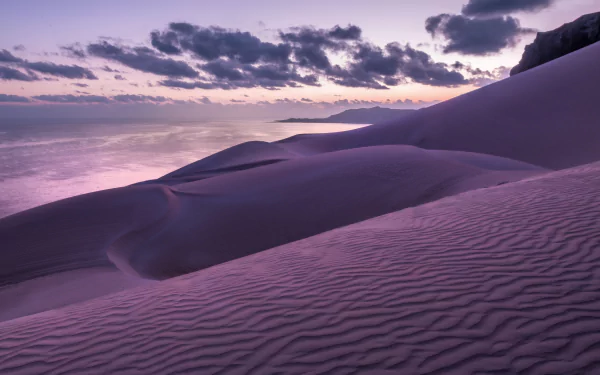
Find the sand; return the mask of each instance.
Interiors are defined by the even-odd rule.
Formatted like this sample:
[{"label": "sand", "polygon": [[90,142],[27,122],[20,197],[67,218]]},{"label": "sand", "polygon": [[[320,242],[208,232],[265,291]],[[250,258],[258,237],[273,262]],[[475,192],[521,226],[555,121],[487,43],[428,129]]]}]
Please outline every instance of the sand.
[{"label": "sand", "polygon": [[594,374],[600,372],[600,195],[599,108],[595,92],[600,80],[600,42],[547,64],[395,121],[346,132],[317,135],[301,135],[274,143],[252,142],[230,148],[152,181],[66,199],[0,219],[0,321],[0,373],[145,374],[198,373],[360,373],[447,374],[519,373],[534,374]]},{"label": "sand", "polygon": [[487,189],[480,189],[358,223],[157,284],[91,300],[86,303],[4,322],[0,327],[0,372],[15,374],[48,373],[75,374],[290,373],[465,374],[487,373],[592,374],[600,372],[600,231],[600,163]]}]

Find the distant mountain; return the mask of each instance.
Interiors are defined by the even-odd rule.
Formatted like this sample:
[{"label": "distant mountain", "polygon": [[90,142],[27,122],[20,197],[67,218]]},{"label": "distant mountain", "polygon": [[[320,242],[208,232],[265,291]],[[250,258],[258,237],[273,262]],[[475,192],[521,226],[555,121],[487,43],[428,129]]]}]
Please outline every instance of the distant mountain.
[{"label": "distant mountain", "polygon": [[411,109],[397,109],[383,108],[378,106],[372,108],[350,109],[326,118],[292,118],[276,121],[280,123],[341,123],[364,124],[371,124],[384,121],[397,119],[405,116],[415,111]]},{"label": "distant mountain", "polygon": [[600,41],[600,12],[585,15],[552,31],[538,33],[533,43],[526,47],[521,60],[518,65],[513,68],[510,73],[511,76],[533,68]]}]

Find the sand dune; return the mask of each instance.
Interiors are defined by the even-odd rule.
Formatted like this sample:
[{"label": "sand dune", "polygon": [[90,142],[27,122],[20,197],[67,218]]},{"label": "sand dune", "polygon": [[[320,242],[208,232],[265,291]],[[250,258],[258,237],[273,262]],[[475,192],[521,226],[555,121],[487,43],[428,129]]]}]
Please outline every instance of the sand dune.
[{"label": "sand dune", "polygon": [[[153,279],[162,279],[183,274],[323,232],[341,226],[464,191],[513,181],[546,171],[524,163],[485,155],[423,150],[409,146],[379,146],[323,154],[228,174],[218,177],[169,186],[154,184],[127,187],[88,194],[42,206],[0,220],[0,236],[7,248],[14,250],[5,257],[0,276],[2,284],[12,284],[50,274],[88,267],[111,266],[111,261],[125,272]],[[187,180],[195,178],[193,166],[177,175]]]},{"label": "sand dune", "polygon": [[152,284],[157,282],[128,275],[114,267],[87,267],[63,272],[59,272],[36,278],[11,285],[0,287],[0,322],[57,308],[88,300],[112,293],[139,286]]},{"label": "sand dune", "polygon": [[243,143],[229,148],[227,152],[222,152],[214,154],[170,173],[156,180],[143,182],[142,184],[155,183],[165,184],[169,185],[212,177],[227,173],[253,168],[296,158],[298,155],[287,150],[277,144],[257,141]]},{"label": "sand dune", "polygon": [[167,196],[168,189],[157,186],[113,189],[79,196],[55,202],[0,219],[0,237],[2,245],[2,265],[0,269],[0,287],[14,284],[38,277],[90,267],[115,268],[106,253],[105,248],[126,232],[138,230],[155,222],[167,214],[169,207]]},{"label": "sand dune", "polygon": [[600,163],[548,174],[493,188],[472,191],[366,221],[157,284],[151,288],[144,287],[0,324],[0,372],[14,374],[49,373],[73,374],[288,373],[346,373],[459,374],[504,373],[550,374],[596,374],[600,369],[600,258],[597,250],[600,245]]},{"label": "sand dune", "polygon": [[[164,279],[197,270],[369,218],[465,191],[521,179],[545,171],[523,163],[482,155],[447,152],[431,152],[408,146],[378,146],[323,154],[229,174],[214,178],[170,186],[176,200],[167,219],[160,226],[132,232],[111,248],[111,258],[118,264],[127,263],[141,276],[154,279]],[[505,170],[484,169],[487,165]]]}]

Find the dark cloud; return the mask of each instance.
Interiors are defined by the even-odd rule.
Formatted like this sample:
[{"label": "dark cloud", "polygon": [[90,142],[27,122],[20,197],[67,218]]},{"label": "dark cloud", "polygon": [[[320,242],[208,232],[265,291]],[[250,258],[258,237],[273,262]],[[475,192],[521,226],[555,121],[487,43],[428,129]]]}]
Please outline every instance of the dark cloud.
[{"label": "dark cloud", "polygon": [[203,104],[212,104],[212,102],[209,98],[205,96],[206,97],[204,97],[200,99],[198,99],[198,103],[199,102]]},{"label": "dark cloud", "polygon": [[443,63],[437,63],[432,60],[431,56],[424,52],[406,46],[403,50],[404,56],[403,63],[400,68],[404,76],[410,78],[412,81],[426,85],[452,87],[468,84],[469,82],[461,73],[455,70],[450,70],[448,65]]},{"label": "dark cloud", "polygon": [[190,78],[194,78],[198,76],[198,72],[185,62],[161,57],[149,48],[141,47],[132,48],[119,46],[102,40],[101,42],[87,45],[87,50],[90,55],[118,62],[131,68],[150,73],[176,78],[183,77]]},{"label": "dark cloud", "polygon": [[42,73],[64,78],[75,79],[85,79],[94,80],[98,79],[91,70],[75,65],[68,65],[56,64],[48,62],[25,62],[21,65],[28,69]]},{"label": "dark cloud", "polygon": [[304,102],[312,102],[314,101],[308,98],[302,98],[301,101]]},{"label": "dark cloud", "polygon": [[196,57],[207,61],[211,61],[224,57],[246,64],[256,63],[260,61],[267,62],[287,62],[291,52],[289,45],[285,44],[275,44],[262,41],[257,37],[248,32],[244,32],[237,30],[231,30],[218,27],[202,27],[186,23],[171,23],[168,30],[162,32],[156,31],[151,33],[152,45],[158,50],[167,54],[180,54],[184,51],[190,52]]},{"label": "dark cloud", "polygon": [[115,80],[119,80],[123,81],[127,79],[126,78],[119,74],[115,74],[117,75],[114,75]]},{"label": "dark cloud", "polygon": [[295,59],[297,64],[302,67],[319,70],[323,70],[331,68],[331,64],[327,52],[330,51],[344,51],[351,48],[350,41],[358,41],[361,37],[361,29],[353,24],[344,29],[338,25],[331,29],[320,29],[309,27],[297,27],[285,32],[280,32],[279,36],[284,42],[288,43],[292,46]]},{"label": "dark cloud", "polygon": [[438,36],[447,41],[443,48],[444,53],[449,53],[454,52],[469,55],[486,55],[500,52],[503,48],[513,47],[518,43],[523,35],[533,33],[536,31],[531,29],[521,28],[519,21],[515,18],[509,16],[480,19],[478,18],[470,18],[460,15],[441,14],[436,16],[431,17],[426,20],[426,30],[434,37]]},{"label": "dark cloud", "polygon": [[[162,31],[153,31],[150,36],[152,48],[126,46],[121,40],[102,38],[99,42],[88,44],[85,51],[77,44],[64,47],[64,51],[79,50],[84,54],[120,63],[131,68],[165,77],[156,85],[178,89],[216,89],[229,90],[258,87],[270,90],[277,90],[287,87],[320,86],[320,80],[328,80],[340,86],[376,89],[384,89],[406,83],[415,82],[428,85],[452,87],[469,83],[458,68],[436,62],[425,52],[410,47],[391,43],[383,48],[368,43],[363,39],[360,27],[353,25],[342,26],[338,25],[331,28],[297,27],[278,31],[279,42],[266,42],[248,32],[217,27],[204,27],[182,22],[168,24],[168,28]],[[451,22],[442,15],[437,19],[432,18],[430,27],[433,33],[444,36]],[[192,66],[188,61],[191,57],[202,61]],[[118,71],[105,65],[102,70],[113,73]],[[117,80],[125,80],[122,75],[118,74],[113,76]],[[333,65],[339,59],[346,60],[343,64]]]},{"label": "dark cloud", "polygon": [[66,56],[74,58],[81,59],[85,58],[86,56],[85,52],[82,46],[79,43],[75,43],[70,45],[65,46],[61,46],[60,48]]},{"label": "dark cloud", "polygon": [[183,51],[175,45],[179,43],[177,33],[173,31],[168,31],[161,33],[158,31],[153,31],[151,34],[151,43],[153,47],[162,52],[166,54],[173,55],[180,55]]},{"label": "dark cloud", "polygon": [[244,102],[246,101],[242,100],[231,99],[230,102],[235,103],[246,103]]},{"label": "dark cloud", "polygon": [[199,81],[191,82],[172,79],[168,79],[157,82],[158,85],[166,87],[182,89],[220,89],[229,90],[234,87],[225,84],[221,84],[214,82]]},{"label": "dark cloud", "polygon": [[27,82],[33,81],[37,81],[40,79],[34,74],[26,74],[16,69],[8,67],[0,66],[0,80],[8,80],[29,81]]},{"label": "dark cloud", "polygon": [[224,79],[232,81],[237,81],[242,80],[246,78],[243,73],[239,69],[240,65],[232,61],[228,60],[219,59],[199,66],[198,67],[204,71],[214,76],[219,79]]},{"label": "dark cloud", "polygon": [[467,84],[468,80],[459,72],[452,70],[447,64],[434,62],[430,55],[422,51],[417,50],[409,46],[402,46],[396,43],[390,43],[384,49],[370,44],[361,44],[353,56],[353,60],[346,69],[336,66],[328,71],[329,78],[338,85],[350,87],[362,87],[374,89],[387,89],[391,86],[395,86],[408,80],[427,85],[452,87]]},{"label": "dark cloud", "polygon": [[14,95],[0,94],[0,103],[25,103],[30,102],[30,99],[26,97]]},{"label": "dark cloud", "polygon": [[24,60],[13,55],[12,53],[5,49],[1,50],[0,51],[0,62],[9,63],[19,63],[24,61]]},{"label": "dark cloud", "polygon": [[122,73],[121,71],[114,69],[106,65],[100,69],[106,72],[115,73]]},{"label": "dark cloud", "polygon": [[282,87],[287,85],[294,87],[294,83],[298,83],[311,86],[318,86],[318,77],[314,75],[307,75],[303,76],[299,74],[294,70],[290,69],[287,65],[282,65],[271,64],[267,65],[259,65],[261,66],[245,65],[244,70],[249,73],[257,86],[268,87]]},{"label": "dark cloud", "polygon": [[[75,65],[63,65],[46,62],[30,62],[17,57],[13,55],[7,50],[4,49],[0,51],[0,62],[17,64],[25,69],[64,78],[77,79],[98,79],[91,70]],[[12,74],[24,78],[22,75],[12,72]],[[23,80],[34,80],[32,79],[20,79]]]},{"label": "dark cloud", "polygon": [[357,40],[361,39],[361,35],[362,31],[359,27],[354,25],[350,25],[346,28],[341,27],[337,24],[331,31],[330,29],[329,35],[334,38],[342,40]]},{"label": "dark cloud", "polygon": [[72,83],[73,86],[81,87],[82,88],[89,87],[89,85],[88,84],[78,83]]},{"label": "dark cloud", "polygon": [[348,28],[342,28],[338,25],[331,29],[321,29],[305,26],[292,28],[286,32],[280,32],[280,37],[283,41],[297,45],[317,45],[322,46],[328,49],[339,50],[343,49],[348,45],[344,42],[351,40],[361,40],[361,29],[358,27],[353,25],[349,25]]},{"label": "dark cloud", "polygon": [[163,96],[158,96],[136,95],[117,95],[112,97],[112,99],[118,102],[123,103],[164,103],[169,101],[169,99]]},{"label": "dark cloud", "polygon": [[229,90],[241,88],[251,88],[260,87],[268,89],[275,89],[283,87],[297,87],[300,85],[310,85],[314,86],[318,85],[318,77],[315,75],[301,75],[287,64],[264,64],[260,65],[244,64],[230,60],[220,59],[208,63],[199,65],[200,69],[211,75],[207,80],[199,80],[194,82],[190,82],[178,80],[166,80],[159,82],[160,85],[168,87],[188,89],[220,89]]},{"label": "dark cloud", "polygon": [[13,46],[13,50],[16,51],[25,51],[26,49],[26,48],[23,44],[20,44]]},{"label": "dark cloud", "polygon": [[504,15],[519,12],[536,12],[549,7],[556,1],[554,0],[470,0],[462,9],[462,14],[469,16],[479,16]]},{"label": "dark cloud", "polygon": [[330,61],[326,53],[321,46],[315,45],[306,45],[298,47],[294,52],[294,55],[298,63],[301,67],[314,68],[320,70],[328,69],[331,65]]},{"label": "dark cloud", "polygon": [[34,96],[31,98],[40,101],[58,103],[85,103],[89,104],[94,103],[109,103],[111,102],[109,98],[103,96],[93,95],[72,95],[44,95]]}]

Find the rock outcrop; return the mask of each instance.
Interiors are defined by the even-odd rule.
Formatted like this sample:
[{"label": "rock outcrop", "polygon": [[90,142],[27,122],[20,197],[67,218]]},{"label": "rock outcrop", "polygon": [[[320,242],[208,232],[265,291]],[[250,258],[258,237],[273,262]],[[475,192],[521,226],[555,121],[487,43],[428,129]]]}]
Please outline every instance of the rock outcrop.
[{"label": "rock outcrop", "polygon": [[551,31],[538,33],[533,43],[527,46],[520,62],[510,72],[511,76],[533,68],[600,41],[600,12],[582,16],[576,20]]}]

